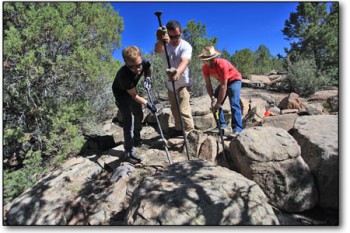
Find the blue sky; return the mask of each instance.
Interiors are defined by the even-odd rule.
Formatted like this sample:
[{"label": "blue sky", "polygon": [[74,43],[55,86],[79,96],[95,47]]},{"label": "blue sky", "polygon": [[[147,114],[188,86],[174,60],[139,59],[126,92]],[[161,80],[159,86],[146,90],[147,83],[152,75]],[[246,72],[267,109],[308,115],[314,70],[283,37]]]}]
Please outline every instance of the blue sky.
[{"label": "blue sky", "polygon": [[174,19],[179,21],[182,27],[186,27],[186,23],[191,20],[205,24],[208,37],[218,37],[218,43],[217,49],[221,51],[225,48],[231,55],[237,50],[241,50],[247,48],[254,51],[262,44],[268,47],[271,53],[274,57],[279,53],[285,56],[284,48],[289,46],[289,41],[287,41],[281,31],[284,27],[285,20],[289,19],[290,12],[296,12],[297,2],[112,2],[111,4],[114,8],[124,20],[124,31],[122,34],[122,44],[120,49],[116,50],[113,54],[114,58],[122,61],[121,52],[124,47],[131,45],[135,45],[142,49],[143,53],[148,53],[152,52],[155,41],[155,32],[158,27],[158,21],[153,12],[162,11],[162,21],[164,25],[170,20]]}]

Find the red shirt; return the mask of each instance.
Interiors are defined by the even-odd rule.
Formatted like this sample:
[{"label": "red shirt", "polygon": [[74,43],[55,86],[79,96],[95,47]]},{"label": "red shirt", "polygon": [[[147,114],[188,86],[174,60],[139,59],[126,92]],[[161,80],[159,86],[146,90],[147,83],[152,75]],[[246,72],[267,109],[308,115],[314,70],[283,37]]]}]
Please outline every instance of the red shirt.
[{"label": "red shirt", "polygon": [[202,72],[205,78],[209,78],[211,76],[215,77],[219,82],[224,80],[227,79],[227,83],[229,83],[236,80],[242,80],[242,78],[241,74],[231,63],[226,60],[221,58],[218,58],[214,60],[214,67],[212,68],[208,66],[205,63],[202,67]]}]

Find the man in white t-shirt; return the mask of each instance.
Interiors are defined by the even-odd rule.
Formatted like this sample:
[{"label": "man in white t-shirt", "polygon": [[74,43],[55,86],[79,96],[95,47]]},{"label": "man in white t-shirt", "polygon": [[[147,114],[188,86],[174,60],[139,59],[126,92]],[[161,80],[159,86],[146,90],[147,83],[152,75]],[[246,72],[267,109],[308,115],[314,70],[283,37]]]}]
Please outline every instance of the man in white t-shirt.
[{"label": "man in white t-shirt", "polygon": [[166,27],[159,27],[156,34],[157,36],[157,41],[155,45],[155,52],[161,54],[162,59],[165,66],[168,67],[167,59],[164,48],[164,42],[166,42],[167,51],[171,68],[166,70],[168,77],[167,85],[168,91],[168,97],[171,105],[171,109],[175,122],[175,132],[172,136],[178,136],[182,135],[181,125],[179,115],[176,104],[176,100],[172,83],[174,80],[176,93],[179,100],[179,106],[184,125],[185,132],[187,133],[194,129],[193,116],[192,118],[190,103],[189,104],[190,95],[189,91],[192,81],[189,76],[189,65],[192,55],[192,46],[186,41],[181,38],[182,29],[180,23],[175,20],[170,20],[166,25]]}]

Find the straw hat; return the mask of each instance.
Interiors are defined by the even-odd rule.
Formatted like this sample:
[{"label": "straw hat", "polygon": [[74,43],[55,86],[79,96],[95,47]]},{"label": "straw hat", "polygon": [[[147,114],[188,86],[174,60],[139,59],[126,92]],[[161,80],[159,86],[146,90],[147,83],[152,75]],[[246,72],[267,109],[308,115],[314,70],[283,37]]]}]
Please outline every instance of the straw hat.
[{"label": "straw hat", "polygon": [[215,50],[216,49],[212,46],[206,46],[202,51],[202,53],[198,55],[198,58],[202,60],[208,60],[216,57],[220,55],[221,53],[219,51]]}]

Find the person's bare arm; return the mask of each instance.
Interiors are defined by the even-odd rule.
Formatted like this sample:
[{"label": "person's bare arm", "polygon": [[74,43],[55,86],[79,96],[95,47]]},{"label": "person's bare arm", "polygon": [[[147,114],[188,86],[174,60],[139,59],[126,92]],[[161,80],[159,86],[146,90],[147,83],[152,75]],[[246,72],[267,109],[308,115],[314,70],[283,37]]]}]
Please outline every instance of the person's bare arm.
[{"label": "person's bare arm", "polygon": [[189,64],[190,63],[190,59],[186,58],[181,58],[181,62],[177,68],[177,74],[180,76],[185,70]]},{"label": "person's bare arm", "polygon": [[210,78],[209,76],[208,78],[204,78],[205,80],[207,92],[210,97],[211,98],[215,98],[214,95],[212,85]]},{"label": "person's bare arm", "polygon": [[147,100],[142,97],[138,95],[135,88],[132,88],[126,91],[130,94],[130,95],[137,103],[142,104],[146,104],[147,102]]}]

